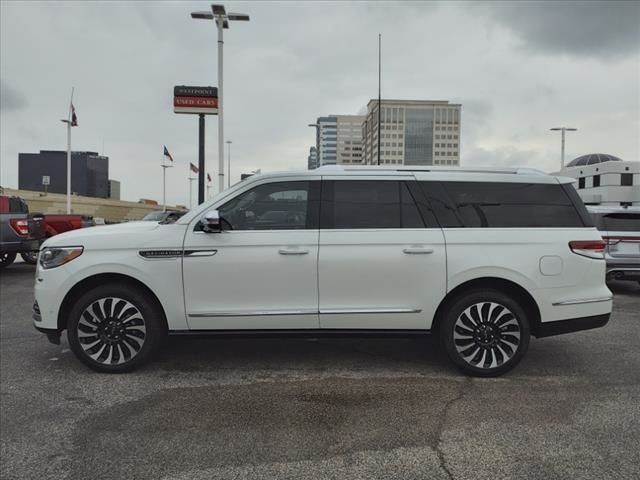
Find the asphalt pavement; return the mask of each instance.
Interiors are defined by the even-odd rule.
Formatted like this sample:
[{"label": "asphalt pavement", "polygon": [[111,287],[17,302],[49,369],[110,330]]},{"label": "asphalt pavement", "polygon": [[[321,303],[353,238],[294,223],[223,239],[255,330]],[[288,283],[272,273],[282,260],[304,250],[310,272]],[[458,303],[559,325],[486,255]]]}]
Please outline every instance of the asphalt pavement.
[{"label": "asphalt pavement", "polygon": [[347,479],[635,479],[640,478],[640,286],[622,281],[611,286],[615,294],[614,313],[608,325],[601,329],[532,341],[527,356],[513,372],[497,379],[470,379],[457,372],[439,350],[434,339],[245,339],[171,338],[161,358],[130,374],[112,375],[91,372],[73,357],[64,338],[61,346],[52,345],[31,326],[31,310],[34,267],[19,262],[0,272],[0,477],[4,479]]}]

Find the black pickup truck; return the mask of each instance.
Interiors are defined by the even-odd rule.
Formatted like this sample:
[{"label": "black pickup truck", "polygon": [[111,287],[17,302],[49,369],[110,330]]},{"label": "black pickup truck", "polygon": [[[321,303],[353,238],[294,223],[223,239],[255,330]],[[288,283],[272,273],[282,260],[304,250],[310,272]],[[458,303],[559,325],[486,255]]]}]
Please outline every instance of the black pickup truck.
[{"label": "black pickup truck", "polygon": [[21,197],[0,195],[0,269],[12,264],[19,253],[26,262],[33,263],[41,244],[44,240],[46,235],[46,227],[44,217],[39,214],[30,214],[26,202]]}]

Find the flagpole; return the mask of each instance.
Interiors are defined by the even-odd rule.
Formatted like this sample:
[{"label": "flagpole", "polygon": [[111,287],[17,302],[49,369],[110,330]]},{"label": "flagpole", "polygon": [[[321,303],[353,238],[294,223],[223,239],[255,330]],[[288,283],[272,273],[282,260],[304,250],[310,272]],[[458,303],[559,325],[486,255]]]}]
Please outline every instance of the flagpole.
[{"label": "flagpole", "polygon": [[67,191],[66,206],[67,214],[71,214],[71,141],[72,107],[73,95],[74,91],[74,87],[72,87],[71,97],[70,102],[67,122]]},{"label": "flagpole", "polygon": [[190,176],[189,177],[189,209],[191,210],[193,205],[192,192],[192,187],[193,181],[198,179],[196,176],[195,178]]},{"label": "flagpole", "polygon": [[163,212],[166,212],[166,162],[166,158],[164,154],[163,155],[163,160],[162,164],[163,174]]}]

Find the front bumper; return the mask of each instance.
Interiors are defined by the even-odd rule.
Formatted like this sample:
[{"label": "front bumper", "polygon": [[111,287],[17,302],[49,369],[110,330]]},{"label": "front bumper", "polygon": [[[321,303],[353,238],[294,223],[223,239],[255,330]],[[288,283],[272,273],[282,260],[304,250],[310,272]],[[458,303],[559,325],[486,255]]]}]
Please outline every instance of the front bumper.
[{"label": "front bumper", "polygon": [[540,338],[552,336],[579,331],[603,327],[608,323],[611,313],[592,316],[540,323],[534,333],[535,337]]}]

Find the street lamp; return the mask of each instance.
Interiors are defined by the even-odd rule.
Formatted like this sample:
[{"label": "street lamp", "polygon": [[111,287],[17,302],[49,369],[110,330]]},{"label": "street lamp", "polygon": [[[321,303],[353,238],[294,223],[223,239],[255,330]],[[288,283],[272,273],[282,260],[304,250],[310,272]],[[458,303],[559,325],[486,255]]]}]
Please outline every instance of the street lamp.
[{"label": "street lamp", "polygon": [[561,169],[564,168],[565,156],[565,132],[568,131],[577,131],[577,128],[567,127],[555,127],[550,129],[550,131],[561,131]]},{"label": "street lamp", "polygon": [[218,130],[218,147],[219,169],[219,191],[221,192],[224,188],[224,139],[223,114],[223,29],[229,29],[229,21],[249,21],[249,15],[237,13],[226,13],[225,7],[222,5],[211,4],[211,12],[204,11],[192,12],[190,16],[194,19],[215,20],[218,32]]},{"label": "street lamp", "polygon": [[227,139],[226,143],[228,146],[228,188],[230,188],[231,174],[230,170],[231,152],[231,147],[232,141],[228,140]]}]

